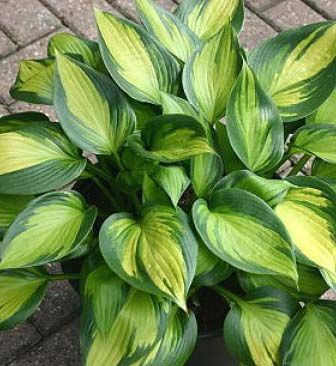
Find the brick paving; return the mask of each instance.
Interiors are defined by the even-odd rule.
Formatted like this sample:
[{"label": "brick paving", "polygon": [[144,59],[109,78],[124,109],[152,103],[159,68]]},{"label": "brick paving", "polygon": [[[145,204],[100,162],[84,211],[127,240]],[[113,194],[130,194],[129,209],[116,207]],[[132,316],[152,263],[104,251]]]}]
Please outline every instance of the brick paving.
[{"label": "brick paving", "polygon": [[[8,93],[10,87],[14,80],[21,59],[45,58],[47,42],[52,34],[66,30],[73,33],[95,39],[97,35],[92,14],[92,0],[0,0],[0,116],[27,110],[41,111],[55,118],[52,108],[48,106],[39,106],[13,100]],[[81,366],[78,339],[78,318],[80,303],[77,295],[68,283],[54,283],[49,286],[47,297],[36,314],[24,324],[11,331],[0,332],[0,366]],[[258,43],[282,30],[299,25],[329,19],[336,19],[336,0],[246,0],[246,17],[244,29],[240,36],[242,44],[248,49],[254,48]],[[131,0],[93,0],[96,7],[137,21],[137,17]],[[171,11],[176,7],[180,0],[157,0],[162,5]],[[284,171],[289,166],[283,166]]]}]

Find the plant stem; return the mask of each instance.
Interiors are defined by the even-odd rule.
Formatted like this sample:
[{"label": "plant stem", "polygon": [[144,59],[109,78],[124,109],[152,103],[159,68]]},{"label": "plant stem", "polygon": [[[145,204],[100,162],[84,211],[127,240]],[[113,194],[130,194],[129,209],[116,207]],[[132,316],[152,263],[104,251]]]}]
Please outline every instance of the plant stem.
[{"label": "plant stem", "polygon": [[110,192],[104,185],[97,177],[92,177],[92,179],[99,188],[105,195],[109,200],[115,209],[120,210],[120,207],[118,203],[114,197]]},{"label": "plant stem", "polygon": [[296,164],[293,168],[289,173],[288,176],[296,176],[302,169],[308,161],[310,159],[310,155],[304,154],[301,158]]},{"label": "plant stem", "polygon": [[48,274],[43,277],[51,281],[56,281],[73,280],[78,280],[82,277],[81,276],[78,272],[78,274]]}]

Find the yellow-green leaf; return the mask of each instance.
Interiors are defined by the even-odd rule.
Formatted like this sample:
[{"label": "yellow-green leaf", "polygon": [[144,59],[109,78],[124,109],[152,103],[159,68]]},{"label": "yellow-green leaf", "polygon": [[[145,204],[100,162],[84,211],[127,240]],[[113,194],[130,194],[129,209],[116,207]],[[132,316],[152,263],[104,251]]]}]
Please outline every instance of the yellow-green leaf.
[{"label": "yellow-green leaf", "polygon": [[160,91],[171,93],[175,86],[175,82],[179,72],[179,65],[176,59],[171,55],[144,29],[138,25],[128,20],[119,18],[109,13],[96,11],[96,19],[100,37],[100,49],[106,66],[118,86],[133,98],[143,102],[147,102],[156,104],[160,104]]},{"label": "yellow-green leaf", "polygon": [[0,269],[19,268],[24,268],[44,264],[55,261],[70,255],[78,250],[85,241],[91,230],[96,217],[96,211],[95,207],[88,207],[83,198],[79,193],[72,191],[61,191],[46,194],[32,201],[16,218],[6,233],[0,248]]},{"label": "yellow-green leaf", "polygon": [[136,0],[137,11],[142,22],[150,33],[156,37],[160,43],[170,51],[174,55],[181,60],[185,62],[193,51],[201,42],[197,37],[181,20],[171,13],[151,0]]},{"label": "yellow-green leaf", "polygon": [[26,320],[36,310],[46,294],[47,280],[43,278],[39,269],[26,269],[28,270],[6,271],[0,272],[0,330],[12,328]]},{"label": "yellow-green leaf", "polygon": [[202,239],[212,253],[237,268],[253,273],[283,275],[296,283],[297,279],[296,266],[290,239],[283,225],[268,205],[259,198],[248,192],[235,188],[216,191],[210,196],[209,203],[202,199],[197,200],[193,207],[193,217],[196,228]]},{"label": "yellow-green leaf", "polygon": [[286,330],[282,341],[280,353],[281,357],[279,365],[284,366],[319,366],[336,366],[336,319],[335,321],[336,308],[335,301],[320,301],[315,304],[307,304],[293,319]]},{"label": "yellow-green leaf", "polygon": [[329,179],[336,180],[336,164],[332,164],[317,158],[316,158],[313,163],[312,170],[312,175],[320,177]]},{"label": "yellow-green leaf", "polygon": [[0,128],[0,193],[11,194],[30,194],[41,193],[52,190],[61,188],[76,179],[84,171],[86,164],[86,159],[82,157],[80,151],[75,147],[71,143],[64,135],[59,125],[48,121],[35,120],[35,115],[29,115],[28,119],[13,115],[1,119]]},{"label": "yellow-green leaf", "polygon": [[231,93],[227,108],[227,130],[229,139],[235,152],[244,164],[249,170],[258,172],[270,170],[278,164],[284,152],[284,129],[282,121],[275,105],[259,83],[254,73],[247,64],[244,64],[242,71]]},{"label": "yellow-green leaf", "polygon": [[[336,58],[336,22],[329,21],[305,26],[283,32],[271,39],[266,41],[254,50],[249,57],[249,62],[256,73],[262,85],[272,97],[279,110],[282,117],[285,121],[294,121],[311,114],[326,100],[335,88]],[[328,124],[333,121],[323,121]]]},{"label": "yellow-green leaf", "polygon": [[308,122],[306,123],[325,123],[329,124],[331,123],[336,124],[336,107],[335,109],[336,101],[336,87],[334,90],[328,98],[314,113],[307,117],[306,121]]},{"label": "yellow-green leaf", "polygon": [[210,123],[214,122],[225,114],[226,106],[230,92],[240,72],[242,61],[239,51],[239,47],[236,36],[233,31],[230,23],[228,22],[218,34],[205,43],[203,47],[195,51],[188,61],[183,71],[183,85],[185,93],[189,101]]},{"label": "yellow-green leaf", "polygon": [[182,308],[186,309],[186,296],[195,273],[197,252],[197,242],[190,228],[184,213],[179,209],[174,209],[169,206],[144,206],[139,219],[128,213],[115,213],[106,220],[101,229],[99,238],[100,248],[105,260],[113,271],[126,281],[136,288],[171,299]]},{"label": "yellow-green leaf", "polygon": [[135,128],[135,116],[126,99],[117,89],[112,81],[106,76],[66,56],[57,55],[57,73],[55,89],[54,102],[55,109],[63,128],[72,141],[78,146],[84,150],[98,154],[111,154],[116,152]]},{"label": "yellow-green leaf", "polygon": [[336,201],[327,193],[315,188],[291,188],[287,194],[284,200],[276,206],[275,212],[284,224],[299,254],[304,256],[305,259],[319,267],[326,269],[335,274],[336,274]]},{"label": "yellow-green leaf", "polygon": [[240,0],[184,0],[177,9],[175,13],[199,38],[206,40],[212,37],[219,32],[228,21],[233,20],[236,26],[236,30],[239,31],[242,21],[243,15],[240,13],[244,11]]},{"label": "yellow-green leaf", "polygon": [[231,302],[231,309],[225,320],[224,327],[224,335],[226,344],[230,351],[236,355],[238,359],[247,365],[272,366],[279,364],[279,349],[282,338],[286,328],[289,323],[291,318],[296,312],[298,308],[297,302],[284,292],[275,289],[264,287],[256,290],[243,299],[227,295],[223,290],[223,295],[227,297]]}]

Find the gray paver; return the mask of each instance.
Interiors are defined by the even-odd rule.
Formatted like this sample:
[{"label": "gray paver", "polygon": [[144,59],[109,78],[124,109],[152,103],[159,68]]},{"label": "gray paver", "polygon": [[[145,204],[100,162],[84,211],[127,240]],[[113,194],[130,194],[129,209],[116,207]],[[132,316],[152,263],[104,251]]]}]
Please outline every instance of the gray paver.
[{"label": "gray paver", "polygon": [[12,104],[8,107],[11,113],[20,113],[30,111],[34,111],[46,114],[53,122],[58,121],[56,114],[54,110],[53,106],[45,105],[40,105],[28,103],[20,101],[17,101]]},{"label": "gray paver", "polygon": [[266,18],[270,20],[273,24],[281,30],[287,29],[293,27],[304,25],[311,23],[319,22],[325,20],[321,15],[316,12],[310,7],[301,1],[299,0],[287,0],[267,10],[263,13]]},{"label": "gray paver", "polygon": [[0,23],[3,28],[9,33],[16,43],[23,45],[51,32],[60,26],[60,21],[46,8],[37,0],[1,0],[1,12]]},{"label": "gray paver", "polygon": [[330,19],[336,19],[336,1],[334,0],[305,0],[305,2],[309,4],[326,17]]},{"label": "gray paver", "polygon": [[[13,54],[8,57],[4,58],[0,60],[0,102],[8,104],[14,101],[9,94],[9,90],[11,86],[14,82],[18,71],[20,61],[26,59],[36,59],[46,57],[47,51],[47,43],[51,36],[50,35],[36,41],[28,46]],[[60,29],[54,33],[62,31],[66,31],[66,29]]]},{"label": "gray paver", "polygon": [[0,58],[8,54],[16,49],[16,45],[12,42],[10,38],[8,38],[4,32],[0,30]]},{"label": "gray paver", "polygon": [[0,117],[4,116],[9,114],[9,111],[8,110],[4,105],[0,104]]},{"label": "gray paver", "polygon": [[79,344],[78,320],[76,320],[63,328],[58,332],[46,339],[27,353],[21,357],[10,363],[10,366],[77,366],[81,366]]},{"label": "gray paver", "polygon": [[246,9],[245,14],[245,18],[244,27],[239,37],[243,46],[250,50],[254,48],[258,44],[265,39],[269,38],[276,35],[276,31],[255,14],[250,11],[251,10]]},{"label": "gray paver", "polygon": [[41,338],[40,334],[37,331],[30,323],[25,323],[12,330],[0,332],[0,365],[4,365],[9,362],[13,360],[15,356],[22,353],[37,343]]},{"label": "gray paver", "polygon": [[285,0],[245,0],[245,3],[249,6],[255,10],[260,11],[266,10],[265,9],[280,3]]},{"label": "gray paver", "polygon": [[104,0],[96,0],[92,3],[92,0],[41,0],[44,4],[50,8],[56,15],[62,19],[64,24],[78,33],[91,39],[97,39],[97,33],[93,10],[93,3],[95,7],[101,10],[108,11],[120,16],[120,13]]}]

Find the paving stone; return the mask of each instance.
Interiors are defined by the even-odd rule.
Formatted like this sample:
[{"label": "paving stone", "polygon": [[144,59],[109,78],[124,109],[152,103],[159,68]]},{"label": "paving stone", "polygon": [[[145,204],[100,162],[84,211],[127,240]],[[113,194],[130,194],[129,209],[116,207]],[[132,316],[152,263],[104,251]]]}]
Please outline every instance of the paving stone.
[{"label": "paving stone", "polygon": [[48,338],[32,349],[27,353],[13,362],[8,366],[81,366],[81,360],[79,344],[79,322],[77,319],[63,328],[58,332]]},{"label": "paving stone", "polygon": [[334,0],[304,0],[319,12],[326,17],[330,19],[336,19],[336,1]]},{"label": "paving stone", "polygon": [[265,39],[269,38],[276,35],[276,31],[272,27],[266,23],[260,18],[249,10],[247,8],[245,11],[245,18],[244,27],[239,37],[242,44],[245,47],[249,50],[253,49],[258,44]]},{"label": "paving stone", "polygon": [[28,103],[20,101],[17,101],[12,104],[8,107],[11,113],[20,113],[25,112],[34,111],[46,114],[53,122],[58,121],[58,119],[54,110],[53,106],[45,105],[40,105]]},{"label": "paving stone", "polygon": [[80,298],[67,281],[57,281],[49,284],[46,298],[44,300],[39,308],[31,318],[31,323],[44,335],[49,334],[58,329],[63,325],[67,323],[76,316],[77,316],[80,308]]},{"label": "paving stone", "polygon": [[1,11],[0,24],[11,36],[16,43],[23,45],[47,34],[53,31],[60,26],[60,21],[46,8],[37,0],[1,0]]},{"label": "paving stone", "polygon": [[301,1],[299,0],[287,0],[263,12],[263,14],[277,29],[282,30],[308,24],[318,22],[325,20],[321,15],[316,12],[310,7]]},{"label": "paving stone", "polygon": [[0,57],[2,57],[8,54],[16,49],[16,45],[12,42],[10,38],[8,38],[4,32],[0,30]]},{"label": "paving stone", "polygon": [[0,117],[4,116],[9,114],[9,111],[8,110],[4,105],[0,104]]},{"label": "paving stone", "polygon": [[37,331],[30,323],[25,323],[12,330],[0,332],[0,365],[4,365],[13,360],[15,356],[22,353],[28,349],[36,344],[41,339],[41,335]]},{"label": "paving stone", "polygon": [[[127,17],[133,20],[138,21],[138,17],[136,13],[136,9],[134,4],[134,0],[109,0],[111,4],[123,14]],[[171,0],[157,0],[157,3],[162,6],[166,9],[170,11],[173,11],[176,7],[177,6],[175,2]]]},{"label": "paving stone", "polygon": [[38,40],[28,46],[13,54],[7,57],[0,60],[0,102],[7,104],[13,103],[13,99],[9,96],[9,90],[11,86],[14,82],[18,71],[20,61],[24,59],[36,59],[46,57],[47,53],[47,45],[48,41],[52,35],[57,33],[61,31],[67,31],[63,28],[58,30],[52,34]]},{"label": "paving stone", "polygon": [[245,0],[245,3],[249,6],[255,10],[260,11],[262,11],[283,1],[284,0]]},{"label": "paving stone", "polygon": [[322,299],[331,300],[336,301],[336,292],[334,290],[330,290],[326,292],[322,297]]},{"label": "paving stone", "polygon": [[120,13],[104,0],[96,0],[92,3],[92,0],[41,0],[41,2],[47,6],[62,20],[65,25],[76,32],[86,37],[93,39],[97,39],[97,33],[94,15],[93,12],[93,3],[95,7],[101,10],[108,11],[120,16]]}]

